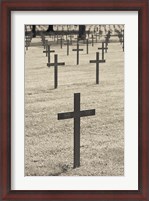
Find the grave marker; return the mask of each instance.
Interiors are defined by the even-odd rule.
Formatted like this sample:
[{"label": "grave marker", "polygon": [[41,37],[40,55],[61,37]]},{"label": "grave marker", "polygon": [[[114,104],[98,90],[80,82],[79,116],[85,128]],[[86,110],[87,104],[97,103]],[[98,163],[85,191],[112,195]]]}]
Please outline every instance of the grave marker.
[{"label": "grave marker", "polygon": [[124,30],[122,30],[122,43],[123,53],[124,51]]},{"label": "grave marker", "polygon": [[96,60],[90,60],[90,63],[96,63],[96,84],[99,84],[99,63],[105,63],[105,60],[99,60],[99,52],[96,52]]},{"label": "grave marker", "polygon": [[92,48],[94,45],[94,37],[92,33]]},{"label": "grave marker", "polygon": [[104,50],[108,51],[106,50],[109,48],[105,47],[104,46],[104,42],[102,42],[102,47],[101,47],[97,49],[102,50],[102,60],[104,60]]},{"label": "grave marker", "polygon": [[82,117],[91,116],[95,115],[95,109],[87,110],[82,110],[81,112],[80,107],[80,93],[74,93],[74,110],[73,112],[59,113],[58,114],[58,120],[61,120],[65,119],[74,118],[74,168],[76,168],[80,166],[80,118]]},{"label": "grave marker", "polygon": [[65,63],[64,62],[58,63],[58,56],[56,53],[54,56],[54,63],[50,63],[46,64],[49,66],[47,67],[54,66],[54,88],[56,89],[58,86],[58,68],[57,67],[61,65],[65,65]]},{"label": "grave marker", "polygon": [[68,42],[63,44],[67,45],[67,55],[69,55],[69,45],[72,43],[68,40],[66,41]]},{"label": "grave marker", "polygon": [[89,45],[88,47],[89,42],[88,44],[88,39],[86,39],[86,52],[88,55],[89,50],[88,52],[89,49]]},{"label": "grave marker", "polygon": [[60,46],[62,50],[63,44],[63,40],[64,40],[62,35],[60,39],[57,39],[59,41],[60,40]]},{"label": "grave marker", "polygon": [[47,55],[48,51],[48,40],[45,40],[45,48],[46,50],[42,52],[45,53],[46,53],[46,58],[48,54]]},{"label": "grave marker", "polygon": [[73,49],[72,51],[76,51],[77,53],[77,66],[79,63],[79,51],[83,51],[83,49],[79,49],[79,43],[77,43],[77,49]]},{"label": "grave marker", "polygon": [[48,61],[47,65],[49,68],[50,60],[50,53],[52,53],[56,51],[54,50],[49,49],[52,47],[49,45],[47,45],[47,51],[43,51],[44,53],[47,52],[48,57]]}]

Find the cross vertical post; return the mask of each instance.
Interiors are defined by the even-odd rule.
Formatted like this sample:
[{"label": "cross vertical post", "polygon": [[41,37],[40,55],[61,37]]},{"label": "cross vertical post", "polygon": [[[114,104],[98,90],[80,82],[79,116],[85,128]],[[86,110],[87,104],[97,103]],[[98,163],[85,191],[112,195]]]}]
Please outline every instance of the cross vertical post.
[{"label": "cross vertical post", "polygon": [[80,115],[79,117],[80,109],[80,94],[76,93],[74,95],[74,168],[79,167],[80,165]]},{"label": "cross vertical post", "polygon": [[[60,41],[61,46],[61,50],[63,45],[63,40],[62,35]],[[63,27],[62,26],[62,28],[63,28]]]},{"label": "cross vertical post", "polygon": [[92,33],[92,48],[94,45],[94,37]]},{"label": "cross vertical post", "polygon": [[69,40],[67,40],[67,55],[69,55]]},{"label": "cross vertical post", "polygon": [[[96,67],[96,84],[99,84],[99,62],[97,62]],[[96,60],[99,61],[99,52],[97,52],[96,55]]]},{"label": "cross vertical post", "polygon": [[124,51],[124,29],[122,32],[122,43],[123,53]]},{"label": "cross vertical post", "polygon": [[86,52],[88,55],[88,39],[86,39]]},{"label": "cross vertical post", "polygon": [[57,88],[58,82],[57,77],[58,77],[57,64],[58,63],[57,59],[57,55],[54,55],[54,60],[55,64],[54,69],[54,88]]},{"label": "cross vertical post", "polygon": [[45,45],[46,53],[45,51],[46,54],[46,58],[47,56],[47,50],[48,40],[45,40]]},{"label": "cross vertical post", "polygon": [[48,40],[45,40],[45,46],[46,50],[42,52],[45,53],[46,53],[46,58],[48,55]]}]

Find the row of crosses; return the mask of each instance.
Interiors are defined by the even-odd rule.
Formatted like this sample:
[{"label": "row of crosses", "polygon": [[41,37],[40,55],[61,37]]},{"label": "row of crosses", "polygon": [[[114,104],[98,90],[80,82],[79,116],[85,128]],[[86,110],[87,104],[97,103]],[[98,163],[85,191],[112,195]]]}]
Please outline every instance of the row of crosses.
[{"label": "row of crosses", "polygon": [[[50,53],[56,52],[53,50],[51,50],[50,45],[47,45],[47,49],[46,51],[42,51],[48,56],[48,61],[47,66],[49,67],[54,66],[54,88],[56,89],[58,86],[58,66],[65,65],[65,63],[63,62],[58,62],[58,56],[56,53],[54,56],[54,63],[50,63]],[[105,63],[104,54],[104,50],[108,51],[106,50],[109,48],[105,47],[104,48],[104,43],[102,43],[102,47],[97,49],[103,50],[102,51],[102,60],[99,59],[99,52],[96,52],[96,60],[90,60],[90,63],[95,63],[96,65],[96,84],[99,84],[99,63]],[[77,66],[79,63],[79,51],[83,51],[83,49],[79,49],[79,45],[77,42],[77,48],[72,50],[77,52]]]}]

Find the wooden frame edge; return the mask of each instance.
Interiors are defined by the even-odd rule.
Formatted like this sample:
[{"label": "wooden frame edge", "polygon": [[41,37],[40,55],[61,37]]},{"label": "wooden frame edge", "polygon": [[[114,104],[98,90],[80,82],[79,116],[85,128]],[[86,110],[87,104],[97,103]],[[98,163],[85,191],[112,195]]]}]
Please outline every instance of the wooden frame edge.
[{"label": "wooden frame edge", "polygon": [[[42,200],[88,200],[95,200],[99,199],[110,200],[119,200],[123,199],[128,200],[143,200],[149,201],[149,176],[147,175],[149,164],[149,143],[148,145],[149,138],[146,133],[141,139],[141,133],[139,134],[139,138],[142,144],[139,148],[140,151],[142,151],[143,158],[140,159],[142,167],[139,174],[142,174],[141,181],[142,179],[142,186],[140,186],[138,191],[70,191],[29,191],[10,191],[10,170],[11,172],[10,163],[10,150],[11,140],[10,136],[11,120],[10,116],[11,106],[11,77],[11,61],[10,57],[11,41],[11,35],[9,30],[10,26],[10,14],[11,10],[15,9],[22,10],[27,9],[30,4],[30,8],[34,10],[39,9],[41,4],[46,10],[50,1],[47,0],[42,2],[37,0],[39,3],[37,8],[34,0],[28,1],[17,1],[19,0],[5,1],[5,0],[1,2],[1,38],[0,44],[1,46],[1,53],[0,62],[1,66],[0,71],[0,95],[2,95],[0,107],[0,127],[2,131],[2,135],[0,137],[1,144],[0,160],[1,164],[0,171],[0,182],[1,186],[0,191],[1,200]],[[139,52],[139,65],[145,68],[139,79],[145,78],[142,84],[142,87],[139,92],[141,99],[141,106],[143,107],[141,111],[146,117],[142,124],[141,128],[148,133],[149,129],[148,122],[147,123],[148,118],[149,106],[148,99],[149,93],[147,75],[148,75],[149,41],[147,44],[146,40],[149,35],[149,26],[148,21],[149,9],[148,0],[129,0],[130,4],[124,10],[130,10],[137,8],[140,13],[140,17],[142,22],[141,26],[143,27],[144,32],[143,34],[139,28],[139,48],[141,49]],[[61,4],[59,4],[63,7],[57,7],[58,9],[63,10],[77,9],[78,10],[87,10],[91,7],[84,7],[77,4],[80,0],[75,2],[68,3],[68,7]],[[106,5],[101,9],[105,10],[108,4],[107,10],[114,10],[110,7],[114,2],[109,0],[103,1],[95,0],[93,1],[95,4]],[[53,8],[55,11],[57,4],[61,1],[51,1],[51,5],[55,5]],[[124,0],[120,0],[118,6],[124,4]],[[63,4],[69,2],[66,0],[62,0]],[[136,8],[132,7],[136,2]],[[144,98],[140,95],[144,92]],[[81,3],[84,3],[84,0],[81,0]],[[90,0],[88,2],[87,6],[89,6]],[[77,7],[73,7],[74,4]]]}]

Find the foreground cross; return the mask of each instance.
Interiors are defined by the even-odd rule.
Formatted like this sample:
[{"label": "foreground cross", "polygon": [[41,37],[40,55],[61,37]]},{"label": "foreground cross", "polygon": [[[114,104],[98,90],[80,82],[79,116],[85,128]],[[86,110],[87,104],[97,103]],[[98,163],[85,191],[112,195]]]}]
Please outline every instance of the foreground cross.
[{"label": "foreground cross", "polygon": [[65,65],[65,63],[64,62],[58,63],[58,55],[55,54],[54,57],[54,63],[50,63],[46,64],[49,66],[47,67],[54,66],[54,88],[57,88],[58,86],[58,68],[56,68],[60,65]]},{"label": "foreground cross", "polygon": [[108,48],[109,47],[104,47],[104,42],[102,42],[102,47],[101,47],[97,49],[102,50],[102,60],[104,60],[104,50],[106,50],[106,53]]},{"label": "foreground cross", "polygon": [[72,51],[77,51],[77,66],[79,63],[79,51],[83,51],[83,49],[79,49],[79,43],[77,43],[77,49],[73,49]]},{"label": "foreground cross", "polygon": [[80,93],[74,93],[74,112],[58,113],[58,120],[73,118],[74,118],[74,168],[79,167],[80,165],[80,117],[91,116],[95,115],[95,109],[88,110],[84,110],[80,111]]},{"label": "foreground cross", "polygon": [[99,52],[96,52],[96,60],[90,60],[90,63],[96,63],[96,84],[99,84],[99,63],[105,63],[105,60],[99,60]]}]

